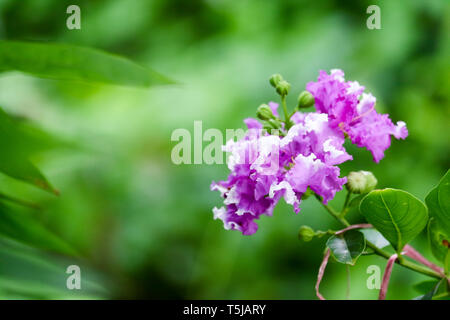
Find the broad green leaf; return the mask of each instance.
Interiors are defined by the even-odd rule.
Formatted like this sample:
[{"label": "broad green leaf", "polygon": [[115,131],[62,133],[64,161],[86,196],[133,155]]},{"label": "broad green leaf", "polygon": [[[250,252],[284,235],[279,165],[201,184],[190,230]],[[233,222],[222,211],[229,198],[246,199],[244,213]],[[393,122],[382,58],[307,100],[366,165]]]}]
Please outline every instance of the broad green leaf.
[{"label": "broad green leaf", "polygon": [[[425,200],[429,210],[430,218],[428,229],[428,239],[433,253],[437,259],[443,262],[450,260],[450,251],[449,247],[450,239],[450,169],[440,181],[437,187],[430,191]],[[444,263],[447,271],[449,267],[446,263]]]},{"label": "broad green leaf", "polygon": [[48,146],[38,138],[33,137],[30,131],[30,127],[20,126],[12,119],[0,108],[0,171],[11,177],[34,185],[45,190],[56,194],[58,193],[51,185],[40,171],[30,162],[29,157],[38,150],[47,148]]},{"label": "broad green leaf", "polygon": [[361,229],[360,232],[362,232],[364,235],[367,241],[371,242],[373,244],[377,247],[381,249],[389,245],[389,241],[386,240],[380,232],[375,229]]},{"label": "broad green leaf", "polygon": [[175,82],[154,71],[125,58],[95,49],[64,44],[27,42],[4,41],[0,41],[0,71],[21,71],[38,77],[63,80],[71,80],[89,82],[143,87],[147,87],[152,85],[171,84]]},{"label": "broad green leaf", "polygon": [[337,261],[346,264],[354,265],[358,257],[361,255],[365,248],[365,239],[363,234],[356,230],[350,230],[341,235],[336,235],[329,238],[326,244],[330,249],[333,255]]},{"label": "broad green leaf", "polygon": [[48,230],[38,221],[31,216],[17,211],[14,211],[6,205],[0,203],[0,235],[7,237],[34,247],[36,247],[70,255],[77,255],[76,251],[69,245],[59,237]]},{"label": "broad green leaf", "polygon": [[389,189],[375,190],[371,192],[361,201],[360,210],[369,223],[370,223],[387,239],[398,252],[409,242],[415,238],[423,229],[427,225],[428,217],[427,209],[421,201],[405,191],[387,188]]}]

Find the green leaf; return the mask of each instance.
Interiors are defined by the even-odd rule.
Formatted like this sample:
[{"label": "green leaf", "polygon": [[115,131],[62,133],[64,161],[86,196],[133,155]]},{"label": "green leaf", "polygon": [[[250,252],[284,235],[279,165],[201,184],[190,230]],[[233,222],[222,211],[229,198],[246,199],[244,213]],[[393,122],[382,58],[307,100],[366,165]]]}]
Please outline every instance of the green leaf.
[{"label": "green leaf", "polygon": [[29,160],[14,156],[8,157],[5,153],[0,156],[0,171],[7,175],[11,177],[31,184],[44,190],[58,195],[59,193],[47,180],[44,176]]},{"label": "green leaf", "polygon": [[[444,263],[449,260],[450,254],[450,249],[448,246],[449,236],[442,229],[435,218],[436,217],[432,217],[429,221],[428,226],[428,239],[431,250],[434,256],[440,261]],[[446,266],[447,271],[449,266]]]},{"label": "green leaf", "polygon": [[[432,289],[425,294],[417,297],[412,300],[432,300],[433,296],[435,296],[438,291],[440,286],[445,280],[446,279],[443,279],[439,281],[431,288]],[[422,288],[424,287],[423,285]]]},{"label": "green leaf", "polygon": [[69,245],[59,237],[48,230],[38,221],[31,216],[13,210],[4,204],[0,204],[0,235],[7,237],[34,247],[36,247],[70,255],[77,255],[76,251]]},{"label": "green leaf", "polygon": [[[96,299],[108,297],[109,291],[105,284],[111,283],[111,280],[104,277],[102,273],[85,264],[83,260],[72,257],[66,257],[44,252],[41,250],[35,249],[12,240],[6,239],[0,237],[0,261],[5,261],[0,268],[0,296],[4,299],[12,299],[16,298],[25,299]],[[66,286],[66,281],[69,274],[66,273],[67,267],[74,264],[77,265],[82,269],[81,286],[81,290],[68,290]]]},{"label": "green leaf", "polygon": [[359,230],[364,234],[366,240],[370,242],[376,246],[377,247],[381,249],[389,245],[389,241],[385,239],[381,233],[375,229],[363,229]]},{"label": "green leaf", "polygon": [[34,203],[24,200],[8,195],[2,192],[0,192],[0,201],[13,203],[19,205],[30,208],[35,209],[40,209],[39,205],[35,203]]},{"label": "green leaf", "polygon": [[346,264],[354,265],[358,257],[361,255],[365,248],[365,239],[362,233],[356,230],[350,230],[341,235],[336,235],[329,238],[326,244],[330,249],[333,255],[338,262]]},{"label": "green leaf", "polygon": [[450,170],[449,170],[434,189],[430,191],[425,200],[429,210],[430,218],[428,229],[428,237],[431,249],[436,258],[445,263],[445,269],[448,270],[449,266],[445,262],[450,260],[450,251],[449,247],[450,237]]},{"label": "green leaf", "polygon": [[421,201],[412,195],[402,190],[389,189],[375,190],[369,193],[362,201],[360,205],[360,210],[369,223],[370,223],[390,242],[397,252],[401,252],[402,248],[419,234],[427,224],[428,218],[427,208]]},{"label": "green leaf", "polygon": [[131,86],[146,87],[153,85],[169,84],[173,84],[173,81],[154,71],[125,58],[95,49],[63,44],[5,41],[0,41],[0,71],[21,71],[38,77],[62,80],[70,80]]},{"label": "green leaf", "polygon": [[34,138],[28,127],[20,126],[12,119],[0,108],[0,150],[0,171],[11,177],[34,185],[47,191],[58,194],[58,191],[54,189],[41,172],[30,162],[29,157],[40,149],[44,149],[48,147],[44,142],[40,142],[40,138]]},{"label": "green leaf", "polygon": [[442,227],[444,231],[450,232],[450,171],[449,169],[441,180],[437,187],[430,191],[425,200],[427,205],[429,209],[430,216],[435,217],[437,223]]},{"label": "green leaf", "polygon": [[359,208],[360,203],[362,200],[367,194],[361,194],[359,195],[358,195],[351,200],[349,204],[349,208],[353,209],[354,208]]},{"label": "green leaf", "polygon": [[427,293],[435,287],[439,282],[439,280],[426,280],[413,285],[413,289],[417,291],[418,293],[425,294]]}]

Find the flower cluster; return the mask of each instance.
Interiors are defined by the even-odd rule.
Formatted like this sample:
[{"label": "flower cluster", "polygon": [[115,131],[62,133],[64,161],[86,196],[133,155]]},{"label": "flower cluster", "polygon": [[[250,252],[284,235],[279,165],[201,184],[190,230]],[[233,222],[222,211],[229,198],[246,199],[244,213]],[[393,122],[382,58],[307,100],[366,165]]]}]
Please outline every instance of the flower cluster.
[{"label": "flower cluster", "polygon": [[[395,127],[387,115],[378,114],[375,110],[375,98],[370,94],[363,93],[364,88],[356,82],[344,81],[344,73],[340,70],[332,70],[330,74],[321,71],[317,81],[308,83],[306,88],[309,92],[302,93],[299,98],[299,105],[292,116],[288,117],[285,104],[283,106],[286,118],[284,122],[279,119],[278,104],[272,102],[259,108],[258,117],[266,122],[264,126],[256,119],[251,118],[244,120],[249,130],[243,139],[238,141],[230,140],[222,149],[229,153],[228,166],[231,172],[226,180],[212,183],[211,190],[218,190],[224,199],[224,207],[213,209],[214,217],[223,221],[225,229],[239,230],[245,235],[250,235],[256,232],[258,227],[255,221],[262,215],[271,215],[276,204],[282,198],[293,207],[297,214],[300,210],[300,203],[303,195],[310,189],[326,203],[331,200],[347,181],[347,177],[339,177],[340,173],[339,164],[352,159],[343,146],[346,135],[354,143],[371,151],[376,162],[383,158],[384,152],[390,145],[390,135],[404,139],[408,133],[404,122],[398,122]],[[283,104],[290,86],[278,76],[271,83],[282,97]],[[316,112],[300,112],[303,103],[309,106],[313,104],[308,99],[308,95],[314,98]],[[264,128],[278,129],[273,135],[262,130]]]}]

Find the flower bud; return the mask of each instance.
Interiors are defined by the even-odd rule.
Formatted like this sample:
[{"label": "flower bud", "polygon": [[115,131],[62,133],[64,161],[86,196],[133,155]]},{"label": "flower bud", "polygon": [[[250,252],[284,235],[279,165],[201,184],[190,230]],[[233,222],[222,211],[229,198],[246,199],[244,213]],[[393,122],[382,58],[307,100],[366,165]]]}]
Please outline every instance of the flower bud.
[{"label": "flower bud", "polygon": [[289,92],[291,86],[287,81],[283,80],[281,80],[276,87],[276,90],[278,94],[282,96],[286,96]]},{"label": "flower bud", "polygon": [[348,180],[346,185],[348,190],[353,193],[358,194],[362,194],[367,193],[371,191],[375,188],[377,184],[377,180],[371,172],[367,171],[360,171],[356,172],[350,172],[347,178]]},{"label": "flower bud", "polygon": [[314,238],[315,234],[314,230],[308,226],[301,226],[298,233],[299,239],[304,240],[302,241],[308,242],[312,240]]},{"label": "flower bud", "polygon": [[282,124],[281,123],[279,120],[275,119],[270,119],[266,121],[268,122],[267,123],[274,129],[280,129]]},{"label": "flower bud", "polygon": [[269,80],[270,84],[275,88],[278,86],[279,82],[283,80],[282,76],[279,74],[275,74],[271,76]]},{"label": "flower bud", "polygon": [[308,108],[314,105],[315,102],[314,99],[313,95],[309,92],[308,91],[304,91],[299,95],[298,99],[298,103],[297,108],[300,109],[304,108]]},{"label": "flower bud", "polygon": [[274,116],[271,109],[268,105],[264,104],[263,104],[259,106],[257,110],[257,117],[261,120],[266,120],[273,119],[274,117]]}]

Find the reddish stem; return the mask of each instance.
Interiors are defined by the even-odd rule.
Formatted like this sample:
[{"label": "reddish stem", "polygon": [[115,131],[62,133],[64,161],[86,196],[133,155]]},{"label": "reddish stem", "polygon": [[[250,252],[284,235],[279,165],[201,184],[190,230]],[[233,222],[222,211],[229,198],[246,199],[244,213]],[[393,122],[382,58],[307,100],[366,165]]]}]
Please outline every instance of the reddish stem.
[{"label": "reddish stem", "polygon": [[411,246],[406,244],[403,250],[405,255],[437,272],[445,278],[446,277],[444,272],[443,269],[436,265],[431,262],[424,257],[416,250]]},{"label": "reddish stem", "polygon": [[390,278],[392,272],[393,266],[399,255],[395,254],[394,253],[388,260],[385,271],[384,273],[382,282],[379,295],[379,300],[384,300],[386,297],[386,295]]},{"label": "reddish stem", "polygon": [[347,227],[336,232],[335,231],[335,235],[338,235],[343,233],[349,230],[356,229],[366,228],[370,228],[374,227],[370,224],[354,224],[356,225],[351,225]]},{"label": "reddish stem", "polygon": [[330,255],[330,249],[327,249],[325,253],[324,257],[319,269],[317,280],[315,287],[316,294],[319,299],[322,300],[327,300],[320,294],[319,290],[319,287],[324,274],[325,269],[327,265]]}]

